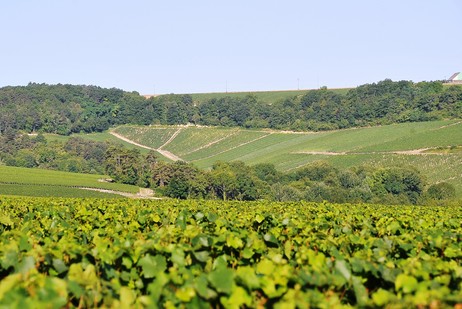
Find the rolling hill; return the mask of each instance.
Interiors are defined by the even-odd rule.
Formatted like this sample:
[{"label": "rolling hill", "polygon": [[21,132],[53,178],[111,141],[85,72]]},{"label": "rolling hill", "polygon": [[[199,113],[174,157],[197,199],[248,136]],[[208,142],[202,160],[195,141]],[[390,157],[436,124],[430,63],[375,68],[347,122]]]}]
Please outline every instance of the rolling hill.
[{"label": "rolling hill", "polygon": [[462,122],[457,120],[410,123],[323,132],[294,132],[267,130],[249,130],[238,128],[183,126],[120,126],[111,131],[130,141],[150,148],[168,151],[182,160],[193,163],[200,168],[209,168],[217,161],[242,161],[250,165],[260,163],[273,163],[280,171],[291,171],[316,160],[326,160],[339,167],[347,167],[364,164],[375,166],[400,165],[412,165],[422,171],[430,183],[445,181],[452,183],[461,195],[462,188]]}]

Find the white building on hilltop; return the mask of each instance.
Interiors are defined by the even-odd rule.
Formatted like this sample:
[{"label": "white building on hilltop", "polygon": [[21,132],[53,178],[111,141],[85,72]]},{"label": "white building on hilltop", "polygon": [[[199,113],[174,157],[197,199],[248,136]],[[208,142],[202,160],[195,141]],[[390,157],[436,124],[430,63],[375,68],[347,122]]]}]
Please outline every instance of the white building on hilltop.
[{"label": "white building on hilltop", "polygon": [[453,83],[462,84],[462,74],[459,72],[455,73],[447,80],[447,83]]}]

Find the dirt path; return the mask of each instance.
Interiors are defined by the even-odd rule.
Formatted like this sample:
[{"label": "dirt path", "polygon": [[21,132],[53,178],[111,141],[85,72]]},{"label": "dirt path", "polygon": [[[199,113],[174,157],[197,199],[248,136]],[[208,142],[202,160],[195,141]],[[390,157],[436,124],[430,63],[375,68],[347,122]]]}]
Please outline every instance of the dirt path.
[{"label": "dirt path", "polygon": [[462,124],[462,121],[460,121],[450,124],[439,127],[438,129],[441,129],[456,125],[460,124],[461,122]]},{"label": "dirt path", "polygon": [[140,189],[140,192],[135,194],[126,192],[112,190],[106,189],[102,189],[86,187],[79,187],[79,189],[93,191],[112,194],[120,195],[125,197],[137,199],[160,199],[162,198],[154,197],[153,195],[153,191],[149,189]]},{"label": "dirt path", "polygon": [[319,155],[326,155],[330,156],[345,155],[348,153],[344,152],[332,152],[314,151],[304,151],[300,152],[296,152],[293,154],[302,154]]},{"label": "dirt path", "polygon": [[411,155],[440,155],[440,153],[436,153],[426,152],[427,151],[435,148],[422,148],[420,149],[407,150],[399,151],[382,151],[360,152],[337,152],[311,151],[307,151],[293,152],[293,154],[298,154],[321,155],[334,156],[341,155],[357,155],[380,154],[388,154]]},{"label": "dirt path", "polygon": [[180,130],[179,128],[179,130],[175,132],[169,140],[163,145],[159,148],[154,148],[150,147],[140,144],[121,135],[112,131],[108,132],[112,135],[126,142],[142,148],[151,150],[159,152],[160,154],[169,159],[173,161],[184,161],[183,159],[168,151],[161,149],[163,147],[173,140],[174,136],[178,135]]},{"label": "dirt path", "polygon": [[157,149],[140,144],[121,135],[112,131],[111,131],[108,133],[126,142],[142,148],[152,150],[157,151]]},{"label": "dirt path", "polygon": [[182,128],[179,128],[165,143],[158,148],[158,150],[162,149],[173,141],[176,137],[182,130]]},{"label": "dirt path", "polygon": [[173,161],[186,161],[181,158],[170,152],[159,148],[160,149],[154,149],[158,152],[165,157],[166,157],[172,160]]},{"label": "dirt path", "polygon": [[426,155],[431,153],[426,153],[424,152],[433,148],[422,148],[420,149],[409,150],[403,151],[395,151],[389,152],[395,154],[413,155]]}]

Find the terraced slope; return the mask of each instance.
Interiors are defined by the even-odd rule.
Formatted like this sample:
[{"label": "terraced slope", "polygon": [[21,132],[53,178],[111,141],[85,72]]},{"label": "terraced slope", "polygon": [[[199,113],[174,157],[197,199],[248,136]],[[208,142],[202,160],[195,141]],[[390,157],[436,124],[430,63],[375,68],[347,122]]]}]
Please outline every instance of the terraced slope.
[{"label": "terraced slope", "polygon": [[[365,163],[373,165],[414,165],[424,172],[430,182],[449,181],[458,188],[458,192],[462,192],[462,152],[457,146],[462,146],[462,120],[442,121],[399,124],[393,125],[323,132],[286,132],[266,130],[248,130],[237,128],[178,126],[173,127],[157,126],[144,127],[136,126],[126,126],[113,129],[116,133],[145,146],[168,151],[184,161],[192,162],[202,168],[209,168],[215,161],[230,161],[239,160],[251,164],[266,162],[273,163],[278,169],[286,171],[298,168],[317,160],[327,160],[336,166],[347,167]],[[437,148],[449,149],[451,146],[453,151],[443,151]]]},{"label": "terraced slope", "polygon": [[[138,149],[142,153],[146,153],[150,151],[150,147],[140,147],[135,144],[124,140],[113,135],[109,132],[97,132],[99,133],[81,134],[74,134],[69,136],[65,136],[53,134],[44,134],[45,138],[50,141],[56,140],[63,142],[67,141],[70,137],[82,137],[80,138],[96,141],[109,141],[119,143],[124,145],[125,147]],[[160,153],[156,151],[158,157],[162,160],[167,161],[172,161]]]}]

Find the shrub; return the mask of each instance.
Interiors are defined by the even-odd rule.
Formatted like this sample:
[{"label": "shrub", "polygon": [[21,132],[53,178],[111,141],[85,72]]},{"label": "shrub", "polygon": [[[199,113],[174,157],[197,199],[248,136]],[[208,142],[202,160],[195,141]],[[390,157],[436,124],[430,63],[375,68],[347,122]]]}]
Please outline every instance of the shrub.
[{"label": "shrub", "polygon": [[426,193],[427,198],[431,199],[440,200],[454,198],[456,194],[456,191],[454,186],[446,182],[442,182],[429,186]]}]

